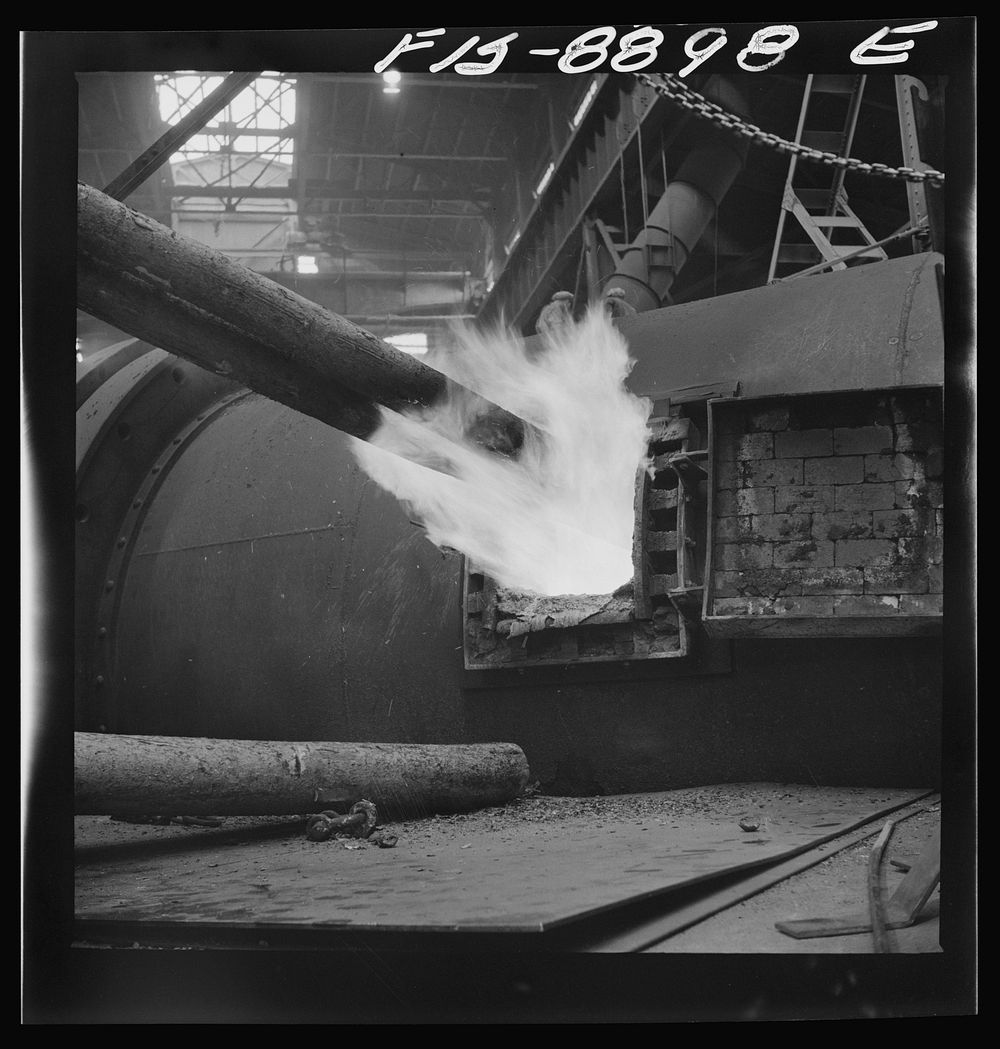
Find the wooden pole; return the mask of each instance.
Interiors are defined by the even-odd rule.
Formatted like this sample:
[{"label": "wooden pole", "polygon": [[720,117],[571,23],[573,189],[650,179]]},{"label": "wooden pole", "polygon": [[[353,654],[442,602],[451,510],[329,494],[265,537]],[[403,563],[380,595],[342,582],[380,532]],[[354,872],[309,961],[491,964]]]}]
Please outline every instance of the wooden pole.
[{"label": "wooden pole", "polygon": [[[204,245],[184,237],[89,186],[78,183],[78,305],[83,310],[119,328],[224,377],[231,378],[272,399],[363,439],[369,437],[379,425],[377,403],[396,411],[437,403],[450,383],[444,375],[352,323]],[[523,438],[523,421],[485,400],[481,412],[507,431],[509,446],[519,447]]]},{"label": "wooden pole", "polygon": [[448,745],[373,743],[252,741],[179,737],[75,733],[75,812],[79,815],[121,814],[178,815],[276,815],[307,814],[333,808],[345,810],[361,798],[374,802],[380,814],[396,817],[465,811],[501,804],[519,795],[528,782],[529,770],[523,750],[511,743]]}]

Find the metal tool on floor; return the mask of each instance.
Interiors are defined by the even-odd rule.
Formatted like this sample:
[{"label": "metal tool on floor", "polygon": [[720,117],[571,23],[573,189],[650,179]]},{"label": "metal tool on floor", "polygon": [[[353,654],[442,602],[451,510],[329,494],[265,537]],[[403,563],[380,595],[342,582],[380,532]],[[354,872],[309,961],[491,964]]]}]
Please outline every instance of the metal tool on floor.
[{"label": "metal tool on floor", "polygon": [[[829,918],[810,918],[778,922],[774,925],[780,932],[797,939],[854,934],[873,931],[877,924],[886,931],[913,926],[919,919],[921,911],[940,882],[940,829],[937,829],[924,850],[912,865],[884,908],[884,922],[880,922],[879,908],[875,908],[875,926],[872,919],[872,911]],[[883,850],[888,836],[885,841],[880,840],[875,850]],[[879,894],[869,893],[875,899]]]},{"label": "metal tool on floor", "polygon": [[891,953],[891,948],[887,926],[887,918],[883,892],[883,863],[887,847],[895,825],[894,820],[887,820],[869,856],[867,885],[869,914],[871,922],[874,948],[875,953]]},{"label": "metal tool on floor", "polygon": [[369,838],[377,824],[377,810],[374,804],[366,800],[361,800],[352,806],[348,814],[342,816],[331,809],[310,817],[307,824],[306,835],[310,841],[325,841],[334,836],[345,835],[361,838]]}]

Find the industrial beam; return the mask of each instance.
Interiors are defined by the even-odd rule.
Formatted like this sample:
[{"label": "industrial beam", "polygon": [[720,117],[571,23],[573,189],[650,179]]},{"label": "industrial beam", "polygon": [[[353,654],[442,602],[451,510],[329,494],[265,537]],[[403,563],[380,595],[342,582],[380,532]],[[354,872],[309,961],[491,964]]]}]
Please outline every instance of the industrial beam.
[{"label": "industrial beam", "polygon": [[[124,331],[355,436],[366,439],[379,427],[377,403],[396,411],[437,403],[450,385],[446,377],[353,324],[204,245],[184,237],[86,185],[78,184],[78,307]],[[483,413],[506,434],[506,448],[518,447],[523,438],[524,422],[499,407],[484,401]]]},{"label": "industrial beam", "polygon": [[426,213],[412,212],[408,213],[365,211],[367,212],[331,212],[326,215],[327,220],[352,219],[389,219],[396,220],[409,219],[432,220],[466,220],[489,221],[489,218],[481,213],[447,214],[438,212]]},{"label": "industrial beam", "polygon": [[259,72],[234,72],[189,113],[163,135],[106,187],[104,193],[116,200],[123,200],[141,184],[192,136],[200,131],[208,121],[259,76]]},{"label": "industrial beam", "polygon": [[[403,160],[454,161],[462,161],[498,163],[508,163],[510,158],[493,155],[467,154],[441,154],[369,152],[360,151],[354,152],[334,150],[330,151],[309,151],[302,154],[305,159],[374,159],[394,162]],[[219,136],[224,135],[239,137],[278,138],[296,138],[298,125],[290,124],[272,128],[245,128],[232,125],[221,125],[215,124],[198,127],[188,134],[200,133]]]},{"label": "industrial beam", "polygon": [[[336,186],[306,182],[301,194],[304,199],[345,200],[371,200],[400,202],[413,201],[446,201],[488,200],[492,195],[491,190],[471,188],[463,192],[451,186],[441,191],[433,190],[397,190],[391,191],[371,190],[345,190]],[[171,196],[223,198],[238,196],[257,199],[295,199],[298,195],[298,182],[291,178],[287,186],[230,187],[217,185],[176,185],[166,189]]]},{"label": "industrial beam", "polygon": [[492,155],[454,154],[432,154],[399,152],[393,153],[377,152],[346,152],[337,150],[333,151],[309,153],[305,154],[306,158],[323,160],[330,159],[369,159],[382,160],[395,163],[427,161],[438,162],[466,162],[510,164],[511,157]]},{"label": "industrial beam", "polygon": [[226,122],[219,124],[207,124],[201,128],[201,133],[219,136],[281,138],[295,138],[301,125],[300,120],[295,122],[273,127],[244,127],[232,122]]}]

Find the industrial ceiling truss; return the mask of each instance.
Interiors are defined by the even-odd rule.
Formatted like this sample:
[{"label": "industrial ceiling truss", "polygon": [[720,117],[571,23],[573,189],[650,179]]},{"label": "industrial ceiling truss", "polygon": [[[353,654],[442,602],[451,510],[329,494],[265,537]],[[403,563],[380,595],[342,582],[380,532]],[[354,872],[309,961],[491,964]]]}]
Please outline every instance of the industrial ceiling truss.
[{"label": "industrial ceiling truss", "polygon": [[[698,221],[681,230],[673,207],[665,223],[653,213],[706,135],[706,123],[633,75],[519,75],[501,79],[407,76],[392,88],[378,75],[293,72],[262,72],[220,103],[218,94],[238,73],[81,74],[80,180],[107,189],[143,169],[145,181],[125,194],[130,205],[337,310],[353,297],[350,315],[401,317],[417,302],[420,310],[503,321],[528,335],[555,291],[570,291],[575,313],[610,289],[621,265],[636,271],[633,291],[659,304],[678,303],[764,284],[775,243],[790,240],[781,227],[789,181],[789,160],[778,151],[755,147],[723,194],[702,193]],[[854,153],[869,160],[920,167],[941,162],[919,145],[937,118],[923,96],[935,99],[937,85],[916,81],[897,92],[894,76],[869,77],[863,103],[849,114]],[[922,229],[938,218],[940,191],[851,175],[838,181],[839,211],[820,214],[819,223],[856,223],[865,233],[865,252],[894,257],[927,241],[911,237],[917,215]],[[767,76],[740,81],[748,106],[727,107],[779,134],[794,138],[806,77]],[[420,272],[464,274],[459,298],[417,288]],[[407,274],[391,301],[365,286],[365,274],[383,270]],[[329,300],[323,288],[349,273],[354,293]],[[712,98],[720,78],[694,77],[690,86]],[[814,173],[801,163],[794,174],[808,188]],[[171,162],[154,169],[157,151]],[[651,223],[665,228],[647,236]]]}]

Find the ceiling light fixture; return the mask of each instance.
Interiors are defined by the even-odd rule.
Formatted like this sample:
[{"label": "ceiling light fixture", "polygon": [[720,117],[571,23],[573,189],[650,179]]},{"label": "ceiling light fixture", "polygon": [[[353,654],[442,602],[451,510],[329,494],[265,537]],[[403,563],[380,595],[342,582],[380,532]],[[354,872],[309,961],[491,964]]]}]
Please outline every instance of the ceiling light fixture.
[{"label": "ceiling light fixture", "polygon": [[591,82],[586,91],[581,102],[573,116],[571,122],[574,129],[578,127],[586,114],[598,90],[599,82],[596,78]]},{"label": "ceiling light fixture", "polygon": [[541,195],[549,183],[555,171],[555,166],[554,162],[550,162],[547,167],[535,189],[534,194],[537,198]]}]

